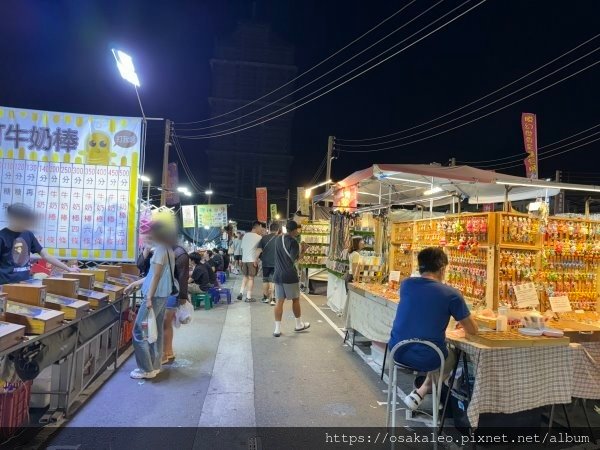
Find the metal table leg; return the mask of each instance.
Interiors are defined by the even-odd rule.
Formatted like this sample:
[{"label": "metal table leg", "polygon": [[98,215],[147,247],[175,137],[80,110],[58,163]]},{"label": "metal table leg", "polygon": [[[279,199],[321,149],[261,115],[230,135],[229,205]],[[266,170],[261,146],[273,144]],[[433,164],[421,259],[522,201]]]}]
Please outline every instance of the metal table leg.
[{"label": "metal table leg", "polygon": [[387,357],[387,355],[389,347],[388,343],[386,343],[384,354],[380,379],[383,380],[383,379],[385,368]]}]

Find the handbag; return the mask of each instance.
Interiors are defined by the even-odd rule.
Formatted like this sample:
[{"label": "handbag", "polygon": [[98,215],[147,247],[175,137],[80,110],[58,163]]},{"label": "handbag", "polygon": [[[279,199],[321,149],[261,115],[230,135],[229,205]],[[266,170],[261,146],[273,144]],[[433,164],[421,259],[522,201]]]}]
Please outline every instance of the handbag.
[{"label": "handbag", "polygon": [[172,287],[170,295],[174,296],[179,294],[179,287],[174,277],[174,272],[171,265],[171,260],[170,255],[167,250],[168,263],[169,265],[169,270],[171,278],[172,283]]}]

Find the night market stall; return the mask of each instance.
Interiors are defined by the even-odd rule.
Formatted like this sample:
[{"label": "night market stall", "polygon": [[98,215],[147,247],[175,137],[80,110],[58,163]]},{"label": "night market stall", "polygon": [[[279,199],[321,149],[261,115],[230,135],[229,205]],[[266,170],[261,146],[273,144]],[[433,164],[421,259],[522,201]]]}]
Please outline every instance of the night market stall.
[{"label": "night market stall", "polygon": [[[342,309],[346,315],[347,336],[353,348],[358,334],[371,342],[371,356],[383,368],[387,352],[387,344],[399,299],[398,286],[404,278],[417,275],[416,256],[421,249],[430,246],[442,247],[450,259],[445,281],[462,293],[482,331],[477,337],[449,330],[447,338],[471,363],[463,365],[474,371],[475,378],[466,413],[467,424],[476,429],[483,413],[511,414],[551,405],[565,405],[576,399],[587,400],[600,400],[600,292],[597,263],[600,259],[600,222],[584,217],[549,217],[547,200],[563,189],[598,191],[597,187],[532,180],[463,166],[449,167],[418,165],[377,165],[351,175],[335,185],[316,201],[332,198],[340,191],[353,191],[357,196],[347,220],[368,212],[378,215],[380,224],[390,220],[379,240],[381,273],[348,283],[347,303]],[[389,219],[395,207],[417,207],[420,218]],[[533,200],[530,213],[519,213],[511,207],[512,202]],[[523,325],[536,329],[535,336],[525,335]],[[493,206],[503,203],[502,211],[494,212]],[[460,212],[465,202],[470,212]],[[340,287],[332,282],[331,293]]]}]

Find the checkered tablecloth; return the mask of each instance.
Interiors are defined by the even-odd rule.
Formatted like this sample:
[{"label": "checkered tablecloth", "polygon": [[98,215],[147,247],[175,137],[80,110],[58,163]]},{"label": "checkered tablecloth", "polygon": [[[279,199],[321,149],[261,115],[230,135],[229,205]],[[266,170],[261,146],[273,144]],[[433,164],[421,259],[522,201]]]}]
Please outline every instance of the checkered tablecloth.
[{"label": "checkered tablecloth", "polygon": [[578,398],[600,400],[600,342],[585,342],[587,343],[573,344],[570,345],[573,353],[573,385],[572,396]]},{"label": "checkered tablecloth", "polygon": [[480,413],[502,413],[509,414],[553,404],[567,404],[571,402],[573,377],[573,361],[574,353],[571,347],[492,348],[462,340],[449,339],[452,344],[469,355],[470,359],[475,365],[475,383],[467,413],[471,426],[477,429]]}]

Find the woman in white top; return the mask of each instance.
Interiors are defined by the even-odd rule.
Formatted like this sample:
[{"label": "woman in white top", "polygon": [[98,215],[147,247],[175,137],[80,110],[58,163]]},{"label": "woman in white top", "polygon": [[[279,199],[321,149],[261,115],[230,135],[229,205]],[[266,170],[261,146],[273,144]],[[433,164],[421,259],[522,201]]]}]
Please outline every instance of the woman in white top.
[{"label": "woman in white top", "polygon": [[348,250],[349,272],[350,275],[354,275],[356,268],[360,261],[360,252],[364,247],[364,241],[362,237],[358,236],[352,237],[350,248]]}]

